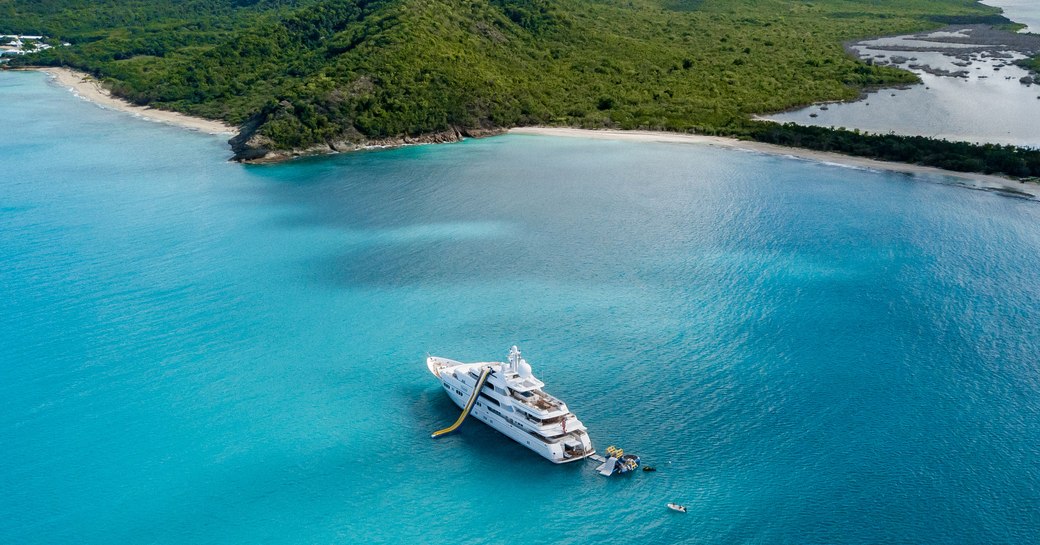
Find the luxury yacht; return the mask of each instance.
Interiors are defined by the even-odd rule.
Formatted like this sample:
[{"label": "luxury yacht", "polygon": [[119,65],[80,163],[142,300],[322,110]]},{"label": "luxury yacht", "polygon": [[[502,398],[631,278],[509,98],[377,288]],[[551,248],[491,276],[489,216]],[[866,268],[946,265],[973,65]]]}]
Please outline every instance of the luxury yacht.
[{"label": "luxury yacht", "polygon": [[433,433],[434,438],[456,431],[469,414],[554,463],[571,462],[585,458],[595,453],[585,427],[562,401],[543,391],[544,383],[533,376],[531,366],[522,358],[518,347],[512,346],[507,362],[490,362],[464,363],[445,358],[432,356],[427,358],[427,367],[441,382],[447,394],[462,410],[462,414],[452,426]]}]

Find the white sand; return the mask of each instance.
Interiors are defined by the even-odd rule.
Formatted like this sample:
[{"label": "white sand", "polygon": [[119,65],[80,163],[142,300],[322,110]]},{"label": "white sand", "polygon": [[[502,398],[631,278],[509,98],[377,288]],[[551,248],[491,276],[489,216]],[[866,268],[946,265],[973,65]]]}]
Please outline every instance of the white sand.
[{"label": "white sand", "polygon": [[[947,177],[950,183],[973,189],[1005,192],[1040,200],[1040,184],[1021,182],[1000,176],[949,171],[936,168],[902,163],[881,161],[827,152],[823,152],[720,137],[651,131],[596,130],[547,127],[524,127],[511,129],[509,133],[631,141],[700,144],[786,156],[821,162],[828,162],[876,170]],[[70,89],[74,94],[106,107],[134,114],[148,120],[165,123],[210,134],[235,134],[236,128],[219,121],[190,116],[184,114],[135,105],[114,96],[89,74],[66,68],[42,67],[34,69],[50,74],[58,84]]]},{"label": "white sand", "polygon": [[236,128],[219,121],[190,116],[184,114],[136,105],[114,96],[89,74],[66,68],[49,67],[33,68],[50,74],[56,83],[71,90],[76,95],[105,107],[134,114],[144,119],[211,134],[233,134],[238,132]]},{"label": "white sand", "polygon": [[720,137],[651,131],[596,130],[546,127],[524,127],[509,130],[513,134],[523,134],[633,141],[698,144],[745,150],[776,155],[790,156],[813,161],[839,164],[875,170],[948,177],[949,183],[973,189],[1010,193],[1020,196],[1040,200],[1040,184],[1022,182],[994,175],[955,172],[931,167],[902,163],[882,161],[827,152],[823,152]]}]

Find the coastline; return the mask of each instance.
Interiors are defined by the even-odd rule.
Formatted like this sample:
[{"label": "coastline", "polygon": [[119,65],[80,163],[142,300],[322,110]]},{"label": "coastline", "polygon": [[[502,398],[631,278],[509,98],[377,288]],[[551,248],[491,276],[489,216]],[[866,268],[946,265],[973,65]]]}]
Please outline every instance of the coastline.
[{"label": "coastline", "polygon": [[[1032,80],[1040,75],[1017,64],[1020,57],[1032,57],[1040,53],[1040,35],[1014,33],[991,23],[950,24],[934,30],[870,38],[844,42],[845,51],[852,57],[868,64],[891,67],[915,73],[921,84],[865,89],[858,100],[834,103],[820,102],[756,117],[760,120],[828,128],[838,127],[881,135],[918,136],[979,144],[1009,145],[1024,148],[1040,148],[1040,136],[1032,120],[1040,117],[1040,104]],[[984,109],[968,106],[989,103]]]},{"label": "coastline", "polygon": [[722,137],[668,132],[565,128],[534,126],[509,129],[509,134],[533,135],[641,142],[674,143],[708,145],[724,148],[790,157],[822,163],[830,163],[859,168],[916,175],[940,176],[950,178],[949,184],[976,190],[996,192],[1006,195],[1040,201],[1040,184],[1023,182],[996,175],[960,172],[913,164],[883,161],[830,152],[825,152]]},{"label": "coastline", "polygon": [[185,114],[136,105],[114,96],[89,74],[64,67],[32,67],[24,69],[43,72],[49,75],[53,82],[69,90],[75,95],[106,108],[132,114],[146,120],[167,124],[195,131],[218,135],[238,133],[238,129],[220,121],[191,116]]},{"label": "coastline", "polygon": [[[502,133],[641,142],[697,144],[789,157],[824,163],[831,163],[859,168],[908,174],[946,177],[949,184],[976,190],[996,192],[1015,197],[1040,200],[1040,184],[1022,182],[997,175],[959,172],[906,163],[890,162],[830,152],[825,152],[722,137],[657,131],[621,130],[533,126],[512,128]],[[146,120],[163,123],[194,131],[217,135],[233,135],[239,132],[237,128],[219,121],[191,116],[185,114],[136,105],[114,96],[89,74],[64,67],[34,67],[25,69],[46,72],[55,83],[68,89],[75,95],[104,107],[131,114]],[[501,131],[488,131],[484,134],[458,133],[447,139],[442,133],[420,137],[371,141],[341,149],[331,148],[301,155],[316,155],[363,149],[390,148],[405,145],[452,142],[467,137],[493,136]],[[260,159],[246,162],[279,162],[293,159],[296,155],[284,155],[272,160]]]}]

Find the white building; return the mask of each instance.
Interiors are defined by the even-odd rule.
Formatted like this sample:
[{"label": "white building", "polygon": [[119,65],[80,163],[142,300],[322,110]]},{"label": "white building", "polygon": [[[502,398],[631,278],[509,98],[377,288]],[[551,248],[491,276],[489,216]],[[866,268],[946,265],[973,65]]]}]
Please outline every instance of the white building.
[{"label": "white building", "polygon": [[[40,41],[44,39],[44,36],[35,35],[0,35],[0,42],[4,42],[0,47],[0,55],[13,55],[22,54],[45,50],[51,48],[51,46]],[[26,48],[25,41],[30,41],[30,49]]]}]

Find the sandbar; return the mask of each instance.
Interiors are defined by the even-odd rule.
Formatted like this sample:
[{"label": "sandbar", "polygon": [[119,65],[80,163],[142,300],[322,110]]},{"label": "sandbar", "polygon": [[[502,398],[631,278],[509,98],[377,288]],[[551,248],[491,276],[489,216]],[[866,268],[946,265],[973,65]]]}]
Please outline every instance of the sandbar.
[{"label": "sandbar", "polygon": [[567,128],[534,126],[510,129],[509,134],[521,134],[626,141],[695,144],[784,156],[824,163],[830,163],[873,170],[928,176],[937,181],[977,190],[989,191],[1034,200],[1040,200],[1040,184],[1024,182],[996,175],[959,172],[913,164],[884,161],[830,152],[826,152],[713,136],[651,131]]}]

